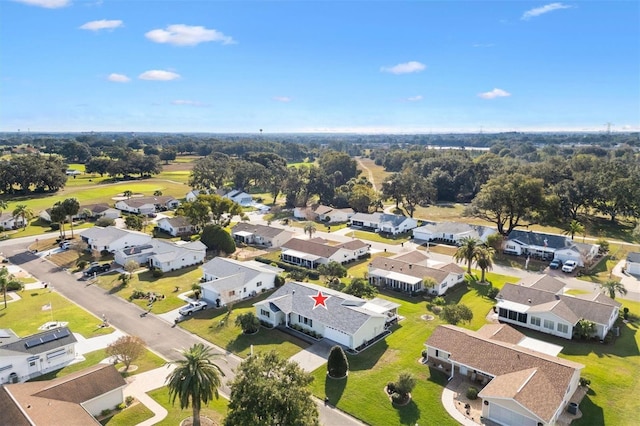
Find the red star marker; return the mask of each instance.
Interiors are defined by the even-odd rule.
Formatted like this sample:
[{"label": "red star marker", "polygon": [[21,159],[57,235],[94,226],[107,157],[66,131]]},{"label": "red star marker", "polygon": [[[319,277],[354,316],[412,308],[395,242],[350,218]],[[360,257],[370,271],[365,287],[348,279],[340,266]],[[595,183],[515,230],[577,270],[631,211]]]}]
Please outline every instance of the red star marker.
[{"label": "red star marker", "polygon": [[313,299],[315,303],[313,309],[314,309],[319,306],[321,306],[327,309],[326,302],[327,299],[331,297],[332,296],[326,296],[320,291],[318,291],[318,294],[314,296],[308,296]]}]

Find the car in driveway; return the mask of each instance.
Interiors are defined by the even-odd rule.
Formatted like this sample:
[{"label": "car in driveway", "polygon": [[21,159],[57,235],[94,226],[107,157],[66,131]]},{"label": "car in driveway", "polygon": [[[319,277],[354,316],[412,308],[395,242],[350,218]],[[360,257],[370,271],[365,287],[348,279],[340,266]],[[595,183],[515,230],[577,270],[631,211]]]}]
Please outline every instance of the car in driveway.
[{"label": "car in driveway", "polygon": [[88,269],[84,271],[84,276],[91,276],[95,274],[98,274],[109,271],[111,267],[111,265],[107,263],[103,264],[97,263],[98,262],[93,262],[89,267]]},{"label": "car in driveway", "polygon": [[578,266],[576,261],[572,260],[567,260],[563,265],[561,270],[564,272],[568,273],[572,273],[577,267]]},{"label": "car in driveway", "polygon": [[552,269],[559,269],[562,265],[561,261],[559,259],[555,259],[550,262],[549,267]]},{"label": "car in driveway", "polygon": [[179,309],[178,313],[182,316],[188,316],[195,312],[199,311],[204,310],[207,308],[207,303],[203,301],[196,301],[194,302],[190,302],[186,305]]}]

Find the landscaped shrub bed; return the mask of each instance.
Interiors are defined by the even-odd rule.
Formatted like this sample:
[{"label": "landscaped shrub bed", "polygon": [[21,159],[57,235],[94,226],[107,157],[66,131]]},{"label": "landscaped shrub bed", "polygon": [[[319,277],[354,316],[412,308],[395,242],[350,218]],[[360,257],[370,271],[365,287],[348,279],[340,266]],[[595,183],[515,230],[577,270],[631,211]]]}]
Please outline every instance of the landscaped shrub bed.
[{"label": "landscaped shrub bed", "polygon": [[306,274],[310,279],[315,280],[319,279],[319,274],[317,271],[289,264],[285,262],[279,261],[273,261],[273,260],[258,256],[255,260],[266,264],[270,264],[275,263],[278,267],[283,269],[288,272],[293,271]]}]

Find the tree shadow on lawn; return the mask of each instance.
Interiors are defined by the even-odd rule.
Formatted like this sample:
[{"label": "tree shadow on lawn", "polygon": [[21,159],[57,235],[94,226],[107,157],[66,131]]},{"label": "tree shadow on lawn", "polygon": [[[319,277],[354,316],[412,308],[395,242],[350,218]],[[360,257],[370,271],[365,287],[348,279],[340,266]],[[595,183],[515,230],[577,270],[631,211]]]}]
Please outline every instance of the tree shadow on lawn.
[{"label": "tree shadow on lawn", "polygon": [[241,333],[235,338],[228,343],[225,347],[226,350],[234,353],[241,354],[246,352],[249,356],[251,345],[252,345],[258,349],[263,345],[279,345],[288,342],[294,344],[302,349],[309,346],[307,343],[291,335],[285,333],[277,329],[269,329],[261,327],[258,333],[251,335]]},{"label": "tree shadow on lawn", "polygon": [[412,399],[408,404],[404,406],[400,406],[394,405],[394,407],[398,413],[399,419],[401,425],[410,425],[412,426],[418,424],[418,420],[420,419],[420,409]]},{"label": "tree shadow on lawn", "polygon": [[386,341],[382,339],[361,352],[357,354],[347,354],[349,362],[349,368],[351,371],[370,370],[376,365],[383,356],[389,347]]},{"label": "tree shadow on lawn", "polygon": [[331,378],[327,375],[325,375],[325,396],[328,397],[330,405],[335,406],[338,404],[343,394],[347,384],[348,380],[348,376],[344,378],[340,379],[335,379]]}]

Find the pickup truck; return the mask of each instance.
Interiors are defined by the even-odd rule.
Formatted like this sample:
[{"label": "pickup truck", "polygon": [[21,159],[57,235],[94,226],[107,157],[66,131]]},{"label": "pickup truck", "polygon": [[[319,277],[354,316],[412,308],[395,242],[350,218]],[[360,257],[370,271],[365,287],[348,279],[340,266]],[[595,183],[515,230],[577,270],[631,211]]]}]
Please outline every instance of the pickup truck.
[{"label": "pickup truck", "polygon": [[205,310],[207,307],[207,303],[202,301],[194,301],[196,302],[191,302],[179,309],[178,313],[182,316],[188,316],[195,312],[202,310]]},{"label": "pickup truck", "polygon": [[571,260],[567,260],[563,265],[561,269],[564,272],[568,273],[572,273],[576,268],[578,266],[576,261]]},{"label": "pickup truck", "polygon": [[84,271],[84,275],[87,276],[91,276],[95,274],[99,274],[110,270],[110,264],[107,263],[103,264],[95,264],[95,263],[90,265],[88,269]]}]

